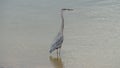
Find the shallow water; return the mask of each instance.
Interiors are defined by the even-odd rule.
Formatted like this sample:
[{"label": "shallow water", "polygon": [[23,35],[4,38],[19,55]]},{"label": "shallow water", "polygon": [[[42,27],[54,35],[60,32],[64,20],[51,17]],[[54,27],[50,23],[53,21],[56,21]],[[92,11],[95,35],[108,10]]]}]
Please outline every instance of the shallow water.
[{"label": "shallow water", "polygon": [[[58,1],[40,0],[5,0],[0,1],[0,54],[0,68],[120,68],[120,36],[120,11],[120,1],[118,0],[65,0]],[[57,33],[59,29],[61,23],[60,14],[60,9],[64,7],[76,9],[72,12],[66,12],[64,13],[65,21],[64,40],[61,52],[61,56],[57,57],[56,52],[49,54],[49,49],[51,45],[50,45]]]}]

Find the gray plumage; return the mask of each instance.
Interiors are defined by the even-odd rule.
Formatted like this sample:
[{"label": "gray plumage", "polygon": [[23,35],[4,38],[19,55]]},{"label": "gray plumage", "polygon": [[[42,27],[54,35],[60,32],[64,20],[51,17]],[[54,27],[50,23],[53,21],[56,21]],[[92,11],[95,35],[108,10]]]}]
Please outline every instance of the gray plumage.
[{"label": "gray plumage", "polygon": [[64,22],[63,11],[67,10],[70,11],[74,9],[61,9],[61,16],[62,22],[60,30],[57,35],[54,41],[53,42],[49,52],[52,53],[53,51],[57,49],[57,50],[62,47],[62,45],[64,38],[63,34],[64,26]]},{"label": "gray plumage", "polygon": [[49,52],[51,53],[56,49],[61,48],[63,41],[64,38],[62,34],[60,33],[62,32],[59,32],[52,44],[52,47],[51,47]]}]

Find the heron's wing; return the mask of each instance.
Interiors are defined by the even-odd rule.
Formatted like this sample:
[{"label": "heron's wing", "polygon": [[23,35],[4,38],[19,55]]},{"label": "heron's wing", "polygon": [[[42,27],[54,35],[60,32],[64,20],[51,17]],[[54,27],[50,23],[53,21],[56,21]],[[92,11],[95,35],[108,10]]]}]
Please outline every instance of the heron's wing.
[{"label": "heron's wing", "polygon": [[61,36],[62,36],[62,33],[60,31],[54,39],[51,45],[52,45],[57,41],[58,41]]},{"label": "heron's wing", "polygon": [[61,45],[63,41],[63,35],[60,33],[59,32],[55,39],[51,45],[52,45],[50,49],[50,52],[54,51],[55,49],[61,47]]}]

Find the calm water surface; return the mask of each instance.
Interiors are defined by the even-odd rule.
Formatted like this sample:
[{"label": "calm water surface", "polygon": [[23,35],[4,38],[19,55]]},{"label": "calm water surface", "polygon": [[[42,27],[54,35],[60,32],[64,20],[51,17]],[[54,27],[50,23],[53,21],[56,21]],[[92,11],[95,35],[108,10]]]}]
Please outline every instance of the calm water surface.
[{"label": "calm water surface", "polygon": [[[54,1],[46,0],[1,0],[0,3],[0,68],[120,68],[120,1],[118,0],[58,0]],[[65,37],[61,53],[61,56],[57,57],[56,56],[56,52],[50,55],[48,51],[49,51],[50,45],[52,41],[56,35],[59,29],[61,23],[60,14],[60,9],[64,7],[76,9],[72,12],[65,12],[64,17],[65,15],[65,24],[64,37]]]}]

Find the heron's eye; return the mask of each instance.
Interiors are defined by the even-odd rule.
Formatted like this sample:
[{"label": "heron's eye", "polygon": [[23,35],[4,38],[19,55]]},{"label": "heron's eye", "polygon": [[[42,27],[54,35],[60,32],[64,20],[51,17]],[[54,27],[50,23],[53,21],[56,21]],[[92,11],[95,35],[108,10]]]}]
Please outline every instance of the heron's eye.
[{"label": "heron's eye", "polygon": [[67,9],[63,9],[61,10],[65,10]]}]

